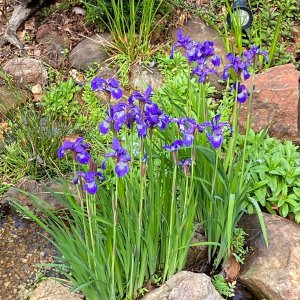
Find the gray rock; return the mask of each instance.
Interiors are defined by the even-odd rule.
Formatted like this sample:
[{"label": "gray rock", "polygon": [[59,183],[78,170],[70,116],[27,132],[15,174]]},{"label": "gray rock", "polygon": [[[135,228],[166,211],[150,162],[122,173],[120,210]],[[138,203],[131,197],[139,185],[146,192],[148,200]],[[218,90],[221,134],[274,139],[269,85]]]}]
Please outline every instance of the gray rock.
[{"label": "gray rock", "polygon": [[38,284],[38,285],[35,290],[34,290],[30,296],[29,300],[82,300],[83,296],[79,294],[71,293],[69,287],[66,286],[56,281],[51,279],[47,279]]},{"label": "gray rock", "polygon": [[26,92],[23,91],[16,88],[14,89],[16,90],[12,90],[7,86],[0,86],[0,119],[4,117],[7,113],[10,110],[16,107],[24,101],[26,100],[27,96]]},{"label": "gray rock", "polygon": [[[221,37],[217,31],[211,27],[206,24],[203,20],[196,16],[193,16],[191,20],[188,21],[185,25],[181,27],[183,34],[190,36],[193,40],[203,42],[207,40],[214,42],[215,53],[221,57],[222,62],[220,66],[217,70],[221,72],[223,68],[228,62],[226,58],[227,53]],[[220,94],[225,88],[225,84],[220,83],[218,77],[214,75],[208,76],[208,80],[216,89],[218,93],[219,98]],[[170,33],[173,45],[177,42],[177,29],[172,29]],[[178,49],[180,51],[184,51],[179,49]]]},{"label": "gray rock", "polygon": [[132,88],[137,90],[144,91],[148,86],[152,86],[153,89],[161,88],[163,84],[163,77],[159,71],[156,67],[146,67],[142,65],[138,64],[136,64],[132,66],[131,71],[131,75],[130,79]]},{"label": "gray rock", "polygon": [[81,41],[71,52],[69,58],[70,65],[74,68],[81,70],[85,70],[89,68],[93,63],[103,64],[109,57],[107,50],[104,46],[112,41],[111,35],[107,33],[103,33],[98,35],[94,35]]},{"label": "gray rock", "polygon": [[[16,188],[12,187],[0,198],[0,205],[5,206],[11,201],[15,201],[30,210],[34,212],[38,212],[38,209],[30,196],[28,196],[21,191],[31,194],[41,199],[45,202],[41,205],[46,205],[48,209],[58,210],[64,208],[61,202],[55,197],[55,193],[59,193],[65,191],[65,187],[61,183],[53,181],[48,180],[37,182],[36,180],[26,177],[19,180],[16,185]],[[72,194],[77,195],[77,190],[74,184],[70,183],[67,187],[74,193]]]},{"label": "gray rock", "polygon": [[269,247],[267,247],[264,241],[257,216],[255,215],[246,215],[242,219],[240,224],[244,229],[248,235],[248,245],[253,251],[246,259],[239,277],[241,283],[247,287],[254,294],[260,299],[265,298],[271,300],[300,300],[300,226],[292,221],[275,215],[264,214],[264,217],[268,238]]},{"label": "gray rock", "polygon": [[43,84],[47,83],[48,77],[47,72],[41,61],[35,59],[29,58],[15,58],[6,62],[3,67],[4,72],[13,77],[18,85],[37,84]]},{"label": "gray rock", "polygon": [[141,299],[146,300],[220,300],[224,299],[218,294],[211,282],[211,278],[202,273],[195,273],[184,271],[178,273],[172,277],[164,284],[159,288],[152,291]]}]

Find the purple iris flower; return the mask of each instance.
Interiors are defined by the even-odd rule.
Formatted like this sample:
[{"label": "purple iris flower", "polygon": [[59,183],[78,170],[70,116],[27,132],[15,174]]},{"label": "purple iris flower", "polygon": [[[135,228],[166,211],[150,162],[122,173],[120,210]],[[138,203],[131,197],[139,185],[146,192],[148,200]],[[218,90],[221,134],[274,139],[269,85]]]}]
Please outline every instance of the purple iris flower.
[{"label": "purple iris flower", "polygon": [[81,138],[78,138],[73,142],[66,140],[63,144],[58,150],[57,154],[60,159],[64,156],[66,151],[72,151],[74,157],[79,163],[83,164],[87,164],[90,160],[91,159],[90,155],[87,150],[90,146],[88,144],[84,142],[83,138],[79,137]]},{"label": "purple iris flower", "polygon": [[214,74],[218,75],[214,67],[218,67],[221,62],[221,58],[214,53],[214,43],[211,41],[205,41],[204,43],[196,42],[192,40],[188,36],[184,36],[181,29],[179,29],[177,35],[178,41],[172,49],[171,54],[171,58],[173,57],[173,53],[175,48],[179,47],[183,47],[186,51],[186,57],[190,63],[196,63],[196,66],[193,66],[193,70],[191,75],[198,75],[198,82],[202,84],[205,80],[208,74],[214,73]]},{"label": "purple iris flower", "polygon": [[81,171],[77,172],[77,174],[78,176],[74,179],[74,183],[78,185],[79,177],[81,177],[84,179],[85,183],[83,187],[88,193],[93,195],[97,192],[98,188],[96,181],[96,177],[97,177],[101,180],[99,181],[103,181],[105,180],[104,175],[100,172],[96,172],[92,171],[82,172]]},{"label": "purple iris flower", "polygon": [[180,27],[177,32],[177,43],[172,47],[170,57],[172,60],[174,57],[174,50],[178,47],[182,47],[186,49],[189,49],[193,44],[193,42],[191,38],[187,36],[183,35],[182,29]]},{"label": "purple iris flower", "polygon": [[214,74],[218,75],[218,74],[214,67],[210,68],[205,64],[198,64],[192,71],[192,76],[194,75],[198,75],[198,81],[199,83],[203,83],[209,74]]},{"label": "purple iris flower", "polygon": [[226,80],[229,78],[229,69],[233,69],[236,74],[237,75],[242,74],[244,80],[246,80],[251,76],[248,69],[251,64],[252,64],[255,57],[255,56],[259,55],[263,55],[265,58],[266,62],[268,62],[268,53],[265,51],[261,50],[259,46],[254,46],[248,50],[244,51],[241,56],[235,56],[233,53],[229,53],[226,57],[229,61],[229,63],[224,69],[223,75],[223,79]]},{"label": "purple iris flower", "polygon": [[171,152],[178,151],[181,147],[185,146],[184,145],[183,141],[180,140],[176,140],[176,141],[169,145],[167,145],[163,146],[163,148]]},{"label": "purple iris flower", "polygon": [[250,95],[250,93],[245,86],[239,83],[235,82],[230,89],[230,91],[237,91],[237,100],[239,103],[243,103],[247,101],[247,100]]},{"label": "purple iris flower", "polygon": [[114,151],[106,154],[106,157],[111,157],[116,159],[115,171],[118,177],[124,177],[129,171],[129,163],[131,160],[131,158],[126,149],[122,147],[120,142],[115,136],[112,142],[112,147]]},{"label": "purple iris flower", "polygon": [[189,176],[190,174],[190,170],[189,166],[192,164],[192,160],[191,158],[187,158],[189,159],[181,160],[178,162],[179,166],[181,166],[183,169],[185,176]]},{"label": "purple iris flower", "polygon": [[223,74],[223,80],[227,80],[228,79],[230,75],[229,73],[229,69],[233,69],[237,76],[240,73],[244,74],[243,75],[244,80],[246,80],[250,77],[250,73],[248,71],[248,67],[249,67],[251,63],[250,61],[244,62],[242,56],[236,56],[232,53],[228,53],[226,57],[229,62],[229,64],[225,66]]},{"label": "purple iris flower", "polygon": [[144,114],[145,118],[145,123],[148,128],[152,128],[159,127],[163,131],[170,122],[170,118],[165,114],[163,112],[158,106],[156,103],[152,102],[148,103],[146,103],[145,108]]},{"label": "purple iris flower", "polygon": [[144,95],[138,91],[134,91],[130,97],[129,95],[128,102],[130,104],[132,104],[137,100],[142,103],[150,103],[151,101],[152,92],[152,88],[150,85],[146,90],[144,94]]},{"label": "purple iris flower", "polygon": [[221,58],[217,55],[213,55],[211,58],[211,63],[214,64],[212,65],[216,67],[220,66],[221,62]]},{"label": "purple iris flower", "polygon": [[230,131],[232,131],[231,127],[228,122],[220,122],[220,119],[221,115],[219,114],[212,118],[211,122],[206,122],[197,126],[199,126],[199,131],[205,131],[208,139],[210,143],[215,149],[219,148],[222,144],[224,138],[223,136],[223,132],[225,127],[228,127]]},{"label": "purple iris flower", "polygon": [[107,134],[110,128],[112,123],[115,131],[118,133],[125,123],[130,129],[133,121],[139,121],[141,118],[141,112],[139,107],[135,105],[131,105],[122,102],[117,104],[110,107],[110,111],[106,113],[109,115],[107,119],[103,121],[99,124],[99,131],[103,134]]},{"label": "purple iris flower", "polygon": [[198,124],[197,124],[195,119],[187,118],[180,118],[176,120],[172,120],[177,123],[178,126],[180,131],[183,135],[183,145],[187,147],[191,146],[193,144],[195,135],[198,130]]},{"label": "purple iris flower", "polygon": [[111,93],[112,97],[116,98],[114,99],[119,99],[123,96],[123,92],[121,88],[120,89],[120,85],[119,81],[114,78],[110,78],[107,80],[106,80],[103,78],[99,77],[95,77],[92,81],[91,84],[92,90],[95,91],[102,90],[100,91],[105,91]]},{"label": "purple iris flower", "polygon": [[264,56],[266,62],[268,63],[269,59],[268,53],[267,52],[260,49],[260,46],[253,45],[249,50],[248,50],[244,52],[244,56],[245,56],[247,60],[252,61],[256,55],[260,55]]}]

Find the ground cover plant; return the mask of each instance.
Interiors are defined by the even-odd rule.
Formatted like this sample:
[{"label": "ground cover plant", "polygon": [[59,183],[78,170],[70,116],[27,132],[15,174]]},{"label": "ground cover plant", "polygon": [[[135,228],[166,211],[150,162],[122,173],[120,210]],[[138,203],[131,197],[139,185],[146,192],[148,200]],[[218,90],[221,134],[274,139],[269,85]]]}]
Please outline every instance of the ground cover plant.
[{"label": "ground cover plant", "polygon": [[[57,268],[90,300],[101,296],[113,299],[136,298],[153,276],[160,276],[163,281],[184,268],[188,249],[194,233],[196,221],[204,227],[209,247],[209,261],[217,271],[232,253],[232,239],[238,221],[245,211],[245,202],[247,170],[245,163],[248,153],[245,149],[240,156],[236,154],[238,132],[237,119],[240,104],[251,101],[251,94],[239,81],[242,75],[245,81],[250,77],[249,68],[256,56],[261,55],[267,59],[267,54],[258,47],[254,47],[240,55],[228,54],[228,62],[222,74],[224,80],[228,80],[231,68],[235,73],[237,81],[232,84],[231,92],[235,97],[233,124],[221,120],[221,114],[212,116],[207,102],[205,80],[208,73],[217,73],[216,67],[220,65],[220,59],[214,52],[214,44],[208,40],[203,43],[192,40],[178,29],[178,41],[171,51],[172,59],[177,47],[184,47],[188,66],[186,97],[163,110],[152,99],[153,94],[151,86],[145,92],[135,91],[126,99],[118,81],[113,78],[106,80],[96,76],[91,83],[91,89],[106,94],[108,98],[106,117],[99,125],[101,135],[110,134],[95,157],[91,155],[90,146],[81,137],[71,141],[67,140],[58,150],[58,157],[62,158],[71,152],[74,164],[75,182],[78,186],[77,196],[66,190],[64,197],[59,196],[67,210],[58,213],[47,210],[43,204],[41,209],[47,217],[43,220],[18,204],[14,205],[38,223],[52,236],[54,245],[61,254]],[[263,227],[263,222],[258,204],[255,199],[249,198],[259,215]],[[222,152],[225,131],[229,140],[227,150]],[[190,75],[196,79],[197,84],[191,84]],[[247,148],[246,137],[243,149]],[[119,100],[115,105],[113,99]],[[77,167],[76,162],[83,166]],[[37,205],[41,199],[36,199]]]},{"label": "ground cover plant", "polygon": [[[256,199],[261,206],[266,208],[270,214],[274,214],[278,213],[284,217],[289,216],[297,222],[300,223],[300,181],[299,177],[300,173],[300,154],[297,146],[293,145],[289,140],[282,143],[271,137],[266,137],[266,131],[256,134],[251,131],[248,137],[248,147],[256,150],[250,153],[248,164],[251,165],[249,173],[249,184],[248,195]],[[253,213],[253,207],[250,202],[247,208],[249,213]],[[254,144],[261,145],[257,148]],[[244,136],[240,136],[242,141]],[[262,139],[264,142],[260,143]]]}]

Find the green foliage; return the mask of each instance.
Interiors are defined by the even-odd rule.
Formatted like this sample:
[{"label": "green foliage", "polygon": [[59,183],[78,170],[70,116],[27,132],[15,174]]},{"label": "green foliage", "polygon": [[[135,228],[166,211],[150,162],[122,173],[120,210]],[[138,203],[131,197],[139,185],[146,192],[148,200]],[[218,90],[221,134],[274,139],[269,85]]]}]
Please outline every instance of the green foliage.
[{"label": "green foliage", "polygon": [[[183,269],[189,245],[194,233],[194,223],[195,203],[194,198],[190,197],[193,187],[193,183],[179,171],[178,166],[173,164],[172,157],[155,151],[156,145],[152,148],[155,152],[151,154],[152,145],[148,144],[146,148],[149,154],[146,177],[142,176],[140,161],[142,153],[136,155],[131,165],[131,172],[124,178],[116,178],[112,177],[99,186],[99,190],[95,197],[83,193],[80,187],[78,195],[74,195],[67,189],[63,195],[56,195],[66,208],[63,212],[48,211],[42,204],[41,200],[31,195],[36,201],[36,205],[42,206],[43,215],[48,217],[44,220],[40,219],[25,208],[15,204],[20,210],[41,225],[50,235],[53,239],[53,244],[60,251],[59,263],[54,266],[71,281],[77,289],[82,291],[88,299],[134,299],[144,291],[143,286],[147,281],[159,282],[168,278],[175,273]],[[112,173],[114,165],[109,162],[107,176]],[[152,278],[153,274],[162,274],[160,278],[156,276]],[[128,142],[128,148],[133,146]]]},{"label": "green foliage", "polygon": [[55,85],[51,86],[43,99],[41,103],[45,110],[45,114],[50,118],[56,120],[70,121],[73,118],[78,114],[80,110],[80,106],[76,98],[76,94],[81,90],[81,86],[76,86],[73,80],[70,78],[66,81],[60,81]]},{"label": "green foliage", "polygon": [[63,172],[70,171],[70,164],[67,164],[57,158],[57,150],[63,139],[68,133],[70,128],[61,123],[50,120],[44,117],[40,111],[35,111],[32,106],[28,105],[26,107],[22,107],[11,112],[8,118],[9,123],[11,127],[11,131],[7,133],[6,140],[6,144],[1,155],[1,160],[0,168],[3,175],[8,178],[13,178],[13,182],[24,176],[30,176],[39,179],[48,176],[60,174]]},{"label": "green foliage", "polygon": [[143,1],[129,0],[125,1],[117,0],[108,1],[104,0],[89,1],[86,0],[82,2],[87,6],[88,15],[93,15],[92,20],[97,22],[99,17],[106,25],[113,36],[113,45],[108,47],[117,54],[125,55],[130,65],[139,59],[145,59],[151,55],[153,51],[153,49],[150,44],[151,33],[156,25],[154,21],[157,11],[164,0],[141,0]]},{"label": "green foliage", "polygon": [[[251,153],[247,162],[249,166],[249,188],[247,192],[248,196],[256,200],[261,206],[266,208],[270,213],[274,214],[278,213],[285,218],[290,214],[295,217],[296,222],[300,223],[300,154],[298,151],[298,147],[294,145],[289,141],[282,142],[270,137],[264,138],[264,142],[260,144],[260,140],[264,137],[264,132],[256,134],[251,130],[248,140],[248,149],[251,149]],[[253,206],[250,202],[247,208],[250,214],[253,210]],[[241,144],[243,139],[245,137],[241,137]]]},{"label": "green foliage", "polygon": [[232,283],[228,282],[226,282],[224,277],[221,275],[215,275],[212,279],[212,283],[220,295],[227,297],[234,297],[235,295],[235,291],[234,293],[236,283],[234,280]]},{"label": "green foliage", "polygon": [[[195,191],[198,195],[197,220],[202,223],[205,230],[205,234],[209,242],[216,242],[220,245],[213,245],[209,246],[209,260],[213,261],[216,268],[221,264],[227,260],[230,255],[231,243],[237,223],[244,212],[246,205],[244,200],[246,191],[245,186],[247,179],[247,166],[243,163],[251,151],[244,152],[235,150],[235,145],[238,134],[237,127],[233,129],[235,136],[229,138],[229,134],[226,136],[231,140],[230,147],[226,148],[225,153],[226,159],[221,158],[221,152],[208,152],[200,154],[196,157],[196,166],[197,174],[201,174],[201,178],[198,178],[200,184],[196,185]],[[175,52],[175,63],[169,59],[169,55],[157,54],[158,67],[166,76],[167,80],[163,88],[156,93],[153,97],[164,109],[167,113],[177,117],[184,115],[190,115],[197,119],[199,124],[211,118],[218,113],[222,113],[222,118],[229,117],[234,113],[233,118],[237,118],[237,103],[235,97],[230,94],[226,93],[223,99],[217,102],[212,98],[215,89],[208,84],[210,83],[200,84],[194,78],[190,80],[189,67],[180,53]],[[196,144],[205,145],[204,139],[196,140]],[[255,209],[260,213],[258,205]],[[263,225],[263,219],[260,218]],[[234,163],[235,167],[231,167]]]},{"label": "green foliage", "polygon": [[248,248],[246,248],[246,243],[245,239],[247,234],[246,235],[245,231],[241,228],[236,227],[233,232],[233,236],[231,244],[232,253],[238,262],[242,264],[244,263],[244,260],[245,256],[248,252]]}]

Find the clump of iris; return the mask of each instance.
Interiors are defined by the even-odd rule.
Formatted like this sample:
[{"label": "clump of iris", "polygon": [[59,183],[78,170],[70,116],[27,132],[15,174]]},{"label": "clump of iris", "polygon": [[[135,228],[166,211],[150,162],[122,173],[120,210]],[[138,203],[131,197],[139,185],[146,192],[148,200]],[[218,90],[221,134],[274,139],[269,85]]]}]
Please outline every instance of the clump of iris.
[{"label": "clump of iris", "polygon": [[[172,48],[170,57],[173,58],[175,49],[179,47],[183,48],[185,51],[185,55],[192,67],[191,76],[198,75],[198,83],[203,83],[209,74],[215,74],[216,76],[220,76],[215,68],[220,66],[221,60],[219,56],[215,54],[213,41],[206,41],[203,43],[194,41],[188,36],[184,35],[181,28],[179,28],[177,34],[177,43]],[[230,91],[236,91],[237,95],[237,100],[240,104],[246,102],[250,94],[245,85],[242,85],[238,82],[242,79],[245,81],[251,77],[249,69],[256,59],[258,55],[262,55],[268,63],[268,55],[266,51],[261,50],[259,46],[254,45],[249,50],[245,50],[241,55],[236,55],[233,53],[228,53],[226,58],[229,62],[224,68],[222,76],[223,81],[229,79],[230,75],[230,70],[233,70],[238,80],[231,86]]]}]

